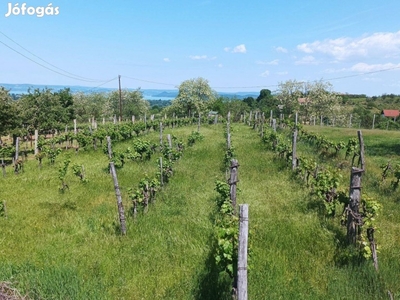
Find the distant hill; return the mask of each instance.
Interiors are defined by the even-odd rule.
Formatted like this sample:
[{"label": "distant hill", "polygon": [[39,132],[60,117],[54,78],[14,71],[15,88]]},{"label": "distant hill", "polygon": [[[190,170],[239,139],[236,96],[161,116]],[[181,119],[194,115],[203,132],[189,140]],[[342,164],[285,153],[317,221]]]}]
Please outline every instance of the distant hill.
[{"label": "distant hill", "polygon": [[[10,91],[11,94],[19,95],[23,94],[27,94],[29,89],[43,89],[48,88],[57,91],[66,88],[70,88],[72,93],[84,92],[82,93],[106,92],[110,92],[116,90],[116,88],[97,88],[81,86],[72,86],[50,85],[24,84],[12,84],[0,83],[0,87],[1,86]],[[143,93],[144,98],[150,100],[171,100],[177,97],[178,93],[178,90],[172,90],[150,89],[140,89]],[[259,92],[235,92],[231,93],[225,92],[218,92],[219,96],[221,96],[233,99],[243,99],[247,97],[258,97]],[[131,90],[136,90],[134,89],[128,89]]]}]

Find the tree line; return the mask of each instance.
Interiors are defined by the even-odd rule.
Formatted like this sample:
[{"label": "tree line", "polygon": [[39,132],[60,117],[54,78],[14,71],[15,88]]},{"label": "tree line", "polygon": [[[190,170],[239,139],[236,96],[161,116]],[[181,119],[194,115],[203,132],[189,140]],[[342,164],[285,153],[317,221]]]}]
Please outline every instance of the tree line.
[{"label": "tree line", "polygon": [[36,129],[42,132],[65,128],[65,124],[71,124],[74,119],[82,123],[91,119],[111,121],[115,118],[123,120],[130,120],[133,116],[143,116],[147,114],[157,114],[170,117],[191,117],[200,115],[205,116],[211,112],[221,115],[226,115],[230,110],[233,121],[238,121],[245,112],[256,111],[264,113],[267,118],[272,110],[274,116],[283,115],[287,117],[297,112],[302,117],[301,122],[306,123],[311,123],[312,118],[324,117],[330,119],[351,113],[355,116],[366,116],[371,117],[369,107],[363,108],[359,105],[351,110],[343,103],[348,95],[342,95],[334,91],[330,83],[322,80],[313,82],[301,82],[294,80],[279,83],[277,92],[273,94],[270,89],[262,89],[258,97],[249,97],[242,99],[223,97],[213,90],[206,79],[200,77],[183,81],[179,86],[178,96],[165,106],[154,102],[152,107],[149,101],[145,100],[142,92],[139,88],[135,90],[122,90],[120,95],[119,91],[92,93],[72,93],[68,87],[58,91],[47,89],[32,89],[17,99],[7,91],[4,87],[0,87],[0,136],[10,133],[20,135],[21,130],[32,133]]}]

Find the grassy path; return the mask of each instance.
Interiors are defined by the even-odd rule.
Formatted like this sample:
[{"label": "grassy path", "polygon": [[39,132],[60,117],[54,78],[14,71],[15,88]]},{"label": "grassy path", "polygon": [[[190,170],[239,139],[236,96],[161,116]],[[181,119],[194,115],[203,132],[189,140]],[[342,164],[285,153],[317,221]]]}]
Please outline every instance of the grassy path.
[{"label": "grassy path", "polygon": [[[226,277],[219,275],[213,264],[213,217],[215,196],[214,181],[224,177],[221,167],[224,149],[223,126],[219,125],[201,127],[204,140],[185,150],[184,155],[175,165],[175,173],[170,182],[158,196],[146,215],[139,215],[136,221],[128,217],[128,236],[122,237],[116,233],[118,222],[112,180],[106,171],[107,159],[103,153],[90,151],[71,156],[74,163],[84,163],[89,183],[82,186],[75,177],[68,177],[70,190],[63,194],[58,193],[58,166],[43,165],[42,170],[38,170],[36,161],[29,161],[23,174],[16,176],[10,173],[6,178],[0,178],[0,200],[8,200],[8,219],[0,218],[0,280],[13,281],[22,292],[29,292],[33,299],[230,299],[230,284]],[[239,163],[238,203],[248,203],[250,208],[251,252],[249,279],[249,299],[386,299],[386,283],[399,293],[396,269],[390,269],[390,259],[400,261],[396,247],[385,249],[381,277],[376,275],[370,263],[358,266],[338,265],[336,251],[339,233],[334,231],[327,222],[322,221],[310,204],[309,191],[292,179],[286,167],[269,152],[264,150],[257,133],[242,124],[233,124],[232,141]],[[156,172],[157,164],[155,155],[150,162],[129,163],[117,172],[127,212],[131,206],[127,196],[128,187],[135,188],[145,173],[151,175]],[[171,133],[186,141],[187,137],[196,127],[167,130],[163,134]],[[389,244],[398,245],[394,231],[395,227],[391,227]],[[157,132],[142,138],[158,142]],[[117,146],[122,148],[130,144],[126,142]],[[66,157],[58,158],[58,164]]]}]

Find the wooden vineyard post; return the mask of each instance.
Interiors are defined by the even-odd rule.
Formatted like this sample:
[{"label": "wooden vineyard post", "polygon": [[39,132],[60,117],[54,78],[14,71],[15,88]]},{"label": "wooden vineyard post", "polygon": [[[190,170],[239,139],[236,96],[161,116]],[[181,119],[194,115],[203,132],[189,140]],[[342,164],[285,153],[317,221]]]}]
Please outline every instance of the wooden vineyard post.
[{"label": "wooden vineyard post", "polygon": [[238,180],[238,169],[239,165],[237,160],[236,159],[232,159],[231,161],[230,172],[230,177],[229,181],[230,189],[230,198],[232,205],[233,209],[233,213],[236,214],[236,195],[237,187],[236,187]]},{"label": "wooden vineyard post", "polygon": [[15,155],[15,164],[18,160],[19,156],[19,137],[16,138],[15,150],[16,148]]},{"label": "wooden vineyard post", "polygon": [[368,228],[367,229],[367,236],[370,244],[370,248],[372,253],[373,263],[376,270],[377,272],[378,270],[378,263],[377,250],[376,243],[374,239],[374,233],[375,229],[372,227]]},{"label": "wooden vineyard post", "polygon": [[347,237],[349,244],[356,245],[357,236],[358,232],[358,226],[362,224],[361,215],[360,217],[359,209],[361,198],[361,179],[363,170],[355,167],[352,167],[351,171],[349,203],[346,209],[347,217]]},{"label": "wooden vineyard post", "polygon": [[[109,160],[111,161],[112,157],[112,152],[111,139],[108,135],[106,138],[107,139],[108,153]],[[110,172],[111,174],[111,170],[110,168]]]},{"label": "wooden vineyard post", "polygon": [[201,131],[200,130],[201,120],[201,113],[199,113],[198,120],[197,132]]},{"label": "wooden vineyard post", "polygon": [[163,126],[162,122],[159,123],[160,131],[160,145],[162,148],[163,144]]},{"label": "wooden vineyard post", "polygon": [[275,133],[276,131],[276,119],[271,120],[273,121],[272,124],[272,126]]},{"label": "wooden vineyard post", "polygon": [[121,229],[121,233],[126,236],[126,229],[125,216],[123,204],[119,186],[118,183],[115,167],[113,162],[110,162],[110,168],[112,177],[113,177],[115,192],[117,200],[117,204],[119,217]]},{"label": "wooden vineyard post", "polygon": [[163,180],[163,164],[162,157],[159,158],[160,175],[160,186],[162,187],[164,185]]},{"label": "wooden vineyard post", "polygon": [[2,160],[1,164],[3,177],[6,177],[6,169],[5,168],[6,166],[4,162],[4,161],[3,157]]},{"label": "wooden vineyard post", "polygon": [[359,165],[360,165],[362,170],[365,172],[365,162],[364,149],[364,145],[363,138],[361,130],[358,130],[357,132],[358,136],[360,149],[359,158]]},{"label": "wooden vineyard post", "polygon": [[172,148],[172,144],[171,135],[169,134],[168,133],[167,138],[168,144],[170,148]]},{"label": "wooden vineyard post", "polygon": [[111,161],[112,158],[112,150],[111,143],[111,139],[108,135],[107,138],[108,152],[108,156]]},{"label": "wooden vineyard post", "polygon": [[65,133],[66,137],[65,144],[65,150],[68,150],[68,140],[67,136],[68,132],[68,125],[66,125],[65,128]]},{"label": "wooden vineyard post", "polygon": [[273,112],[271,109],[270,114],[270,127],[272,127],[273,117]]},{"label": "wooden vineyard post", "polygon": [[35,137],[33,138],[35,138],[34,147],[34,153],[35,155],[38,154],[38,130],[35,130],[35,134],[34,132]]},{"label": "wooden vineyard post", "polygon": [[248,220],[249,222],[248,213],[248,204],[239,205],[239,236],[238,255],[237,278],[237,292],[238,300],[247,300],[247,271],[248,237]]},{"label": "wooden vineyard post", "polygon": [[375,119],[376,115],[374,113],[373,118],[372,129],[374,129],[375,125]]},{"label": "wooden vineyard post", "polygon": [[358,135],[360,148],[360,160],[361,168],[352,167],[351,171],[350,188],[350,193],[349,197],[350,199],[348,207],[346,208],[347,212],[347,237],[349,244],[356,245],[357,236],[358,232],[358,226],[362,226],[362,218],[359,212],[359,210],[361,199],[361,179],[365,169],[364,146],[363,139],[361,131],[358,131]]},{"label": "wooden vineyard post", "polygon": [[295,128],[293,133],[292,150],[292,170],[294,171],[297,167],[297,156],[296,152],[297,142],[297,135],[298,133],[297,128],[297,124],[298,114],[296,111]]},{"label": "wooden vineyard post", "polygon": [[227,117],[227,148],[228,150],[231,149],[231,141],[230,126],[230,112],[229,110]]}]

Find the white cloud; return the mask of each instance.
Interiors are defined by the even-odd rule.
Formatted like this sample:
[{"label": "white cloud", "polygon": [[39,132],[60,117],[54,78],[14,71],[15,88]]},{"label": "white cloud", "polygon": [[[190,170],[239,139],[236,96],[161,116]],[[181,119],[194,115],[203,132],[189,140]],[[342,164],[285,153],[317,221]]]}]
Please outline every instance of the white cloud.
[{"label": "white cloud", "polygon": [[225,52],[238,53],[246,53],[247,51],[247,50],[244,44],[239,44],[241,45],[238,45],[233,48],[229,47],[225,47],[224,50]]},{"label": "white cloud", "polygon": [[232,52],[235,53],[245,53],[247,52],[246,48],[244,44],[240,44],[240,45],[234,47]]},{"label": "white cloud", "polygon": [[391,70],[391,69],[400,71],[400,63],[398,64],[389,63],[381,64],[373,64],[361,63],[357,63],[349,68],[333,69],[331,68],[324,71],[325,73],[329,73],[350,72],[348,71],[363,73],[375,72],[386,71]]},{"label": "white cloud", "polygon": [[259,75],[262,77],[267,77],[271,74],[270,73],[267,69],[266,71]]},{"label": "white cloud", "polygon": [[317,62],[315,58],[313,56],[309,55],[310,56],[305,56],[295,62],[296,65],[307,64],[317,64]]},{"label": "white cloud", "polygon": [[217,65],[217,67],[222,68],[223,67],[223,63],[222,65],[221,63]]},{"label": "white cloud", "polygon": [[164,58],[163,61],[166,62],[170,62],[170,59],[168,58]]},{"label": "white cloud", "polygon": [[190,55],[189,57],[193,60],[203,60],[207,59],[207,55]]},{"label": "white cloud", "polygon": [[274,59],[276,60],[268,61],[258,61],[255,63],[262,65],[278,65],[279,61],[278,59]]},{"label": "white cloud", "polygon": [[305,53],[309,54],[322,53],[332,57],[337,60],[342,61],[354,57],[396,57],[400,56],[400,31],[392,33],[386,32],[376,33],[355,38],[344,37],[335,39],[328,39],[321,41],[316,41],[312,43],[304,43],[297,46],[297,49]]},{"label": "white cloud", "polygon": [[275,50],[280,53],[288,53],[288,50],[286,48],[280,47],[276,47]]},{"label": "white cloud", "polygon": [[400,69],[400,63],[398,64],[389,63],[383,64],[371,64],[361,63],[357,63],[350,68],[351,71],[362,72],[374,72],[383,70],[394,69]]},{"label": "white cloud", "polygon": [[193,60],[205,60],[209,61],[214,60],[218,57],[214,56],[215,57],[209,57],[206,55],[190,55],[189,58]]}]

